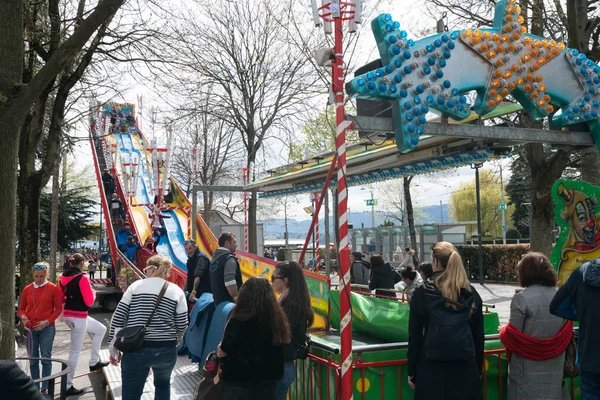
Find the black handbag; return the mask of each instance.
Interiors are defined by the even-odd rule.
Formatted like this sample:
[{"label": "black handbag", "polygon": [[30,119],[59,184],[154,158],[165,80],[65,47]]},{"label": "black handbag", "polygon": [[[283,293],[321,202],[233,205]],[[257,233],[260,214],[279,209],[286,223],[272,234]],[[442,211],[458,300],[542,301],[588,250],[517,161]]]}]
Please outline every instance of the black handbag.
[{"label": "black handbag", "polygon": [[144,340],[146,331],[155,313],[159,303],[163,297],[170,282],[165,282],[158,296],[153,310],[144,326],[138,326],[126,327],[117,332],[114,347],[123,353],[130,353],[142,347]]},{"label": "black handbag", "polygon": [[[215,352],[212,352],[207,355],[205,366],[201,371],[201,378],[193,394],[192,399],[197,400],[221,400],[223,389],[223,382],[220,378],[220,361]],[[209,360],[213,360],[216,364],[214,372],[208,371],[206,366],[209,364]]]}]

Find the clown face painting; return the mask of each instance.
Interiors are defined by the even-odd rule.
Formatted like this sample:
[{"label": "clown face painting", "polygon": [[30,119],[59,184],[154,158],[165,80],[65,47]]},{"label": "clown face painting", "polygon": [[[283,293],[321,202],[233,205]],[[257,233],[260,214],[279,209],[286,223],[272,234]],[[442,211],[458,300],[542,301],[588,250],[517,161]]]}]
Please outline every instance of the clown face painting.
[{"label": "clown face painting", "polygon": [[558,272],[560,283],[564,282],[570,273],[580,265],[592,259],[600,257],[600,213],[597,197],[600,192],[599,188],[585,182],[560,179],[553,186],[552,193],[555,203],[555,215],[557,224],[560,228],[560,235],[553,250],[551,260]]}]

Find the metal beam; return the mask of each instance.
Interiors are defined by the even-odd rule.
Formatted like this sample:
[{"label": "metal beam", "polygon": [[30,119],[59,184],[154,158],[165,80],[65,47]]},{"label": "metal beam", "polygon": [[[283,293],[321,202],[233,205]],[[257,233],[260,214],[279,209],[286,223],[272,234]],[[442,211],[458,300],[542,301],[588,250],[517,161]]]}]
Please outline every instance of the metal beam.
[{"label": "metal beam", "polygon": [[231,186],[211,185],[193,185],[192,190],[193,192],[204,191],[219,191],[242,192],[255,192],[259,190],[255,189],[246,189],[245,186]]},{"label": "metal beam", "polygon": [[[512,127],[491,126],[467,124],[446,124],[429,122],[423,127],[424,135],[445,136],[478,139],[487,139],[528,143],[542,143],[589,147],[594,147],[595,143],[590,132],[575,132],[552,130]],[[352,116],[346,115],[347,120],[354,121],[357,129],[370,132],[393,133],[394,129],[392,119],[388,118],[357,116]]]}]

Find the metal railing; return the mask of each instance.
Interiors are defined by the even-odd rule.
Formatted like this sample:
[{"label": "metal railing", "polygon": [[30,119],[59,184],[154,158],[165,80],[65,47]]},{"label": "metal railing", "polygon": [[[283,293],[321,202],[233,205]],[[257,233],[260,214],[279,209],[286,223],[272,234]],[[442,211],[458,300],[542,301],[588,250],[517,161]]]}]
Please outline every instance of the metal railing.
[{"label": "metal railing", "polygon": [[53,363],[61,363],[61,371],[58,373],[34,380],[35,383],[40,383],[48,381],[48,393],[50,398],[54,398],[55,392],[55,382],[57,378],[60,378],[60,390],[59,395],[60,400],[63,400],[67,398],[66,393],[67,387],[67,374],[71,372],[72,368],[68,366],[68,362],[66,360],[51,358],[50,359],[35,357],[18,357],[14,360],[33,361],[49,361]]},{"label": "metal railing", "polygon": [[[412,391],[407,385],[408,370],[404,368],[408,360],[403,358],[380,361],[364,361],[365,356],[372,358],[374,352],[387,351],[404,351],[408,349],[408,342],[357,346],[353,347],[354,359],[353,367],[355,379],[358,378],[354,385],[355,395],[357,390],[361,395],[355,397],[363,400],[374,399],[399,399],[413,398]],[[296,365],[297,370],[296,379],[290,389],[290,399],[297,400],[328,400],[340,398],[340,379],[341,367],[339,363],[334,360],[339,353],[339,347],[327,345],[320,342],[311,342],[311,352],[306,360],[297,360]],[[508,364],[506,356],[506,348],[484,350],[484,367],[482,372],[481,379],[484,400],[501,399],[507,399],[506,389],[508,380],[507,372]],[[575,400],[575,382],[571,377],[568,381],[570,388],[570,399]],[[499,335],[485,335],[485,341],[498,340]],[[379,380],[377,389],[369,378]]]}]

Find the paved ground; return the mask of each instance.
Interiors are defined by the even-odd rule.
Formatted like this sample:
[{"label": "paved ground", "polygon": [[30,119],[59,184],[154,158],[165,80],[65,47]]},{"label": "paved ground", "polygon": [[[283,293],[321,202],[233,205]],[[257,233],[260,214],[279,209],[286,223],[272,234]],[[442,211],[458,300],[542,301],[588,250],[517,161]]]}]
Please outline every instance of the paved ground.
[{"label": "paved ground", "polygon": [[518,287],[517,285],[495,284],[491,284],[481,285],[473,283],[472,284],[480,295],[484,304],[495,305],[494,309],[489,308],[489,311],[493,311],[498,313],[501,325],[507,324],[510,316],[510,304],[515,291]]},{"label": "paved ground", "polygon": [[[78,365],[75,373],[74,386],[85,390],[84,395],[68,397],[71,399],[80,399],[84,400],[99,399],[105,399],[105,392],[101,385],[102,381],[102,375],[98,373],[94,373],[90,374],[88,361],[90,357],[91,341],[90,337],[86,336],[82,350],[80,354]],[[56,322],[56,334],[53,347],[53,358],[67,360],[69,355],[70,337],[70,330],[64,323]],[[112,313],[103,313],[100,309],[94,308],[90,310],[90,316],[96,319],[108,327]],[[18,354],[22,356],[26,356],[26,352],[24,344],[20,343],[19,346]],[[57,380],[55,391],[56,394],[55,399],[59,398],[58,394],[60,389],[60,381]],[[107,334],[104,339],[102,347],[107,347]],[[60,371],[60,367],[56,366],[52,373],[56,373]],[[50,398],[50,396],[45,397]]]},{"label": "paved ground", "polygon": [[[87,336],[84,343],[75,375],[74,386],[78,388],[82,388],[86,391],[83,395],[76,397],[71,397],[68,399],[80,399],[84,400],[99,399],[105,399],[106,394],[102,386],[102,375],[94,373],[90,375],[88,367],[88,362],[90,355],[91,339]],[[510,314],[510,303],[517,287],[516,285],[493,284],[480,285],[473,282],[473,285],[483,299],[484,304],[492,305],[496,307],[489,310],[499,313],[500,324],[507,324]],[[53,357],[55,358],[67,360],[69,355],[70,335],[69,328],[64,324],[59,322],[56,326],[56,335],[53,348]],[[105,313],[95,308],[90,311],[90,316],[98,320],[108,327],[112,313]],[[20,344],[19,354],[26,357],[24,345]],[[58,399],[59,384],[57,384],[55,398]],[[107,348],[106,337],[105,337],[102,348]],[[57,370],[52,372],[58,372],[58,367]]]}]

